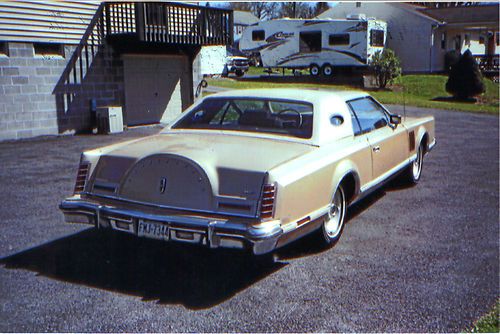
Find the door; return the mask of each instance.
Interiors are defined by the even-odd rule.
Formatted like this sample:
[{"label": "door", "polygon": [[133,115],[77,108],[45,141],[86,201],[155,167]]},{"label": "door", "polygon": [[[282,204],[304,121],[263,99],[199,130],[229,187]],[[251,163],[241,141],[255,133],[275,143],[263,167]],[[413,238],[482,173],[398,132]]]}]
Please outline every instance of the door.
[{"label": "door", "polygon": [[161,122],[169,122],[185,109],[190,103],[190,86],[188,61],[186,56],[168,55],[124,55],[125,105],[125,117],[127,125],[151,124]]},{"label": "door", "polygon": [[365,135],[367,138],[371,148],[372,166],[372,179],[384,178],[396,170],[393,169],[405,162],[408,157],[408,151],[409,145],[407,131],[402,125],[395,128],[389,125],[389,116],[383,107],[370,97],[363,98],[350,101],[348,103],[355,115],[359,124],[360,134]]}]

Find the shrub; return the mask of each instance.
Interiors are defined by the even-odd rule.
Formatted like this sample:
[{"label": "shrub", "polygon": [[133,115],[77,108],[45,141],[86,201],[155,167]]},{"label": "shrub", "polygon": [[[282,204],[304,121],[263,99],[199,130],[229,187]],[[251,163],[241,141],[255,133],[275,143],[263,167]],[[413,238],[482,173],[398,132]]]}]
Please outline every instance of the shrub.
[{"label": "shrub", "polygon": [[446,86],[446,91],[458,99],[467,99],[485,92],[485,88],[480,70],[478,65],[471,53],[470,50],[466,50],[455,65],[451,68]]},{"label": "shrub", "polygon": [[375,72],[377,84],[379,88],[385,88],[387,84],[391,84],[401,73],[401,68],[399,59],[395,54],[393,50],[387,48],[382,51],[378,51],[374,54],[370,63],[373,68]]},{"label": "shrub", "polygon": [[455,50],[451,50],[447,52],[446,53],[444,57],[444,65],[446,73],[450,73],[451,68],[459,61],[461,55],[459,54],[461,53]]}]

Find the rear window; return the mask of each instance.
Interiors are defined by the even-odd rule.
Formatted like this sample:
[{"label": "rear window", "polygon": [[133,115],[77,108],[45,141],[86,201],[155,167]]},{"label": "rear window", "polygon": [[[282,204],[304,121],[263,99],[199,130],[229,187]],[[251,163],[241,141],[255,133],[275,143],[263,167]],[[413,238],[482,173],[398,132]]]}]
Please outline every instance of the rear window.
[{"label": "rear window", "polygon": [[375,30],[371,30],[370,35],[370,45],[372,46],[379,47],[383,47],[384,45],[384,32],[383,30],[379,30],[373,29]]},{"label": "rear window", "polygon": [[178,129],[199,129],[228,130],[235,131],[269,133],[302,138],[311,138],[313,125],[313,108],[311,104],[293,101],[277,99],[245,98],[207,98],[199,105],[192,110],[171,128]]}]

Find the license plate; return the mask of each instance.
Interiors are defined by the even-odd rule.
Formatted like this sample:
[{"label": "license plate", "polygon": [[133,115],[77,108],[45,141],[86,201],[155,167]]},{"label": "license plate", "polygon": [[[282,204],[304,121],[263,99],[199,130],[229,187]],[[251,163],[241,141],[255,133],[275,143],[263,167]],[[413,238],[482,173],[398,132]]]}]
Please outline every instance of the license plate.
[{"label": "license plate", "polygon": [[162,240],[169,240],[169,230],[168,226],[163,224],[145,221],[140,219],[138,222],[138,236],[143,237]]}]

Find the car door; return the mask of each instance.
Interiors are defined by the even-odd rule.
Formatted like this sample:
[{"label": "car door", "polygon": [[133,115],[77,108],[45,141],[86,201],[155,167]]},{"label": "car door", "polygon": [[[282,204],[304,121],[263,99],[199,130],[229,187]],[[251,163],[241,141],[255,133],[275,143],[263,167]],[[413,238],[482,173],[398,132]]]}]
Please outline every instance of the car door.
[{"label": "car door", "polygon": [[373,180],[380,181],[391,174],[407,160],[408,156],[408,138],[406,129],[402,126],[394,126],[389,123],[389,114],[380,104],[370,97],[365,97],[349,101],[348,104],[355,115],[359,125],[360,135],[366,136],[371,148],[372,166],[372,174]]}]

